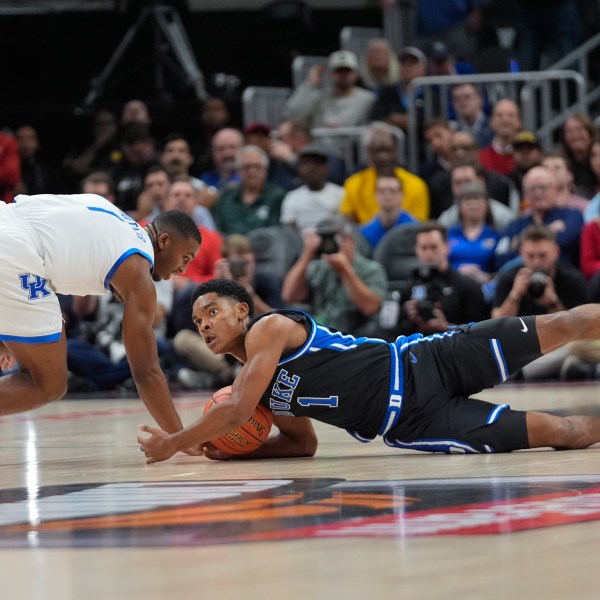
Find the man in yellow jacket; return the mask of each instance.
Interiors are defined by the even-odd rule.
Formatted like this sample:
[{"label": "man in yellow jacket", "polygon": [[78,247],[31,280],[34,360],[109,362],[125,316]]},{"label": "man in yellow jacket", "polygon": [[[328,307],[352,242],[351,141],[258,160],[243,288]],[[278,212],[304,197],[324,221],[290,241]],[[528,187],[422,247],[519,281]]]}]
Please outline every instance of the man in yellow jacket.
[{"label": "man in yellow jacket", "polygon": [[360,224],[365,223],[373,219],[379,209],[376,197],[376,185],[377,177],[383,175],[394,176],[401,181],[404,195],[403,209],[419,220],[427,220],[429,213],[429,190],[424,180],[397,165],[397,140],[389,125],[383,123],[375,122],[369,126],[364,135],[363,142],[368,158],[370,166],[352,175],[346,180],[344,185],[345,193],[339,209],[341,213]]}]

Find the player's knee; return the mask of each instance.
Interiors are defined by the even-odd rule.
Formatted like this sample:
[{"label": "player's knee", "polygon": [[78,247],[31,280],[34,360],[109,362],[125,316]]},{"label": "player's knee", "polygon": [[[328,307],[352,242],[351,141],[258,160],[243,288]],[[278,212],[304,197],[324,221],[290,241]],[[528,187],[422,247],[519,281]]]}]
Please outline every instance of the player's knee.
[{"label": "player's knee", "polygon": [[50,381],[45,382],[40,386],[38,388],[38,396],[39,406],[62,398],[67,393],[68,387],[66,375],[65,377],[58,377]]}]

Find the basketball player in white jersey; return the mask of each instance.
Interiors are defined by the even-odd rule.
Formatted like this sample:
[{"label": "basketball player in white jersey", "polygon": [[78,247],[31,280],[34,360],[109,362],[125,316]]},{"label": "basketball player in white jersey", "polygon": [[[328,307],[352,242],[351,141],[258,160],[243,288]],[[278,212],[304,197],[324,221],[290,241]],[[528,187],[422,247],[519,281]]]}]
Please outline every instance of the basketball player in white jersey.
[{"label": "basketball player in white jersey", "polygon": [[32,409],[63,396],[67,389],[66,341],[57,294],[100,295],[111,291],[125,306],[122,327],[122,334],[130,366],[139,394],[156,422],[166,431],[175,432],[182,428],[182,423],[173,405],[165,376],[160,368],[152,326],[156,309],[156,293],[152,280],[168,279],[172,274],[182,274],[199,249],[202,237],[192,219],[180,211],[165,212],[144,228],[105,199],[95,194],[65,195],[16,196],[14,204],[0,203],[0,368],[16,361],[20,371],[0,378],[0,416]]}]

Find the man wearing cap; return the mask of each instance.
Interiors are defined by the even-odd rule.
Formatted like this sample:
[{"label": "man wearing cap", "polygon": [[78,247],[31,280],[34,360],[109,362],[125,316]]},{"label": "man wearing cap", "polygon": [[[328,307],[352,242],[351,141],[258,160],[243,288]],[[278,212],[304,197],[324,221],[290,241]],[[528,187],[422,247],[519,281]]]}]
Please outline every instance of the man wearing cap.
[{"label": "man wearing cap", "polygon": [[294,92],[288,100],[286,107],[286,118],[297,120],[306,124],[308,128],[325,127],[333,128],[359,126],[367,123],[370,110],[375,98],[374,93],[356,86],[359,77],[357,56],[353,53],[345,50],[338,50],[329,56],[327,67],[331,75],[332,85],[331,89],[320,89],[326,69],[324,65],[315,65],[310,69],[307,79]]},{"label": "man wearing cap", "polygon": [[516,134],[512,144],[513,150],[514,169],[506,175],[514,182],[514,183],[520,194],[522,190],[522,180],[525,173],[535,166],[539,166],[542,162],[544,155],[542,151],[540,143],[536,135],[532,131],[522,130]]},{"label": "man wearing cap", "polygon": [[408,46],[403,48],[399,54],[400,70],[400,80],[398,84],[382,88],[370,114],[370,120],[376,120],[383,121],[405,130],[408,122],[407,113],[409,105],[409,101],[406,91],[409,84],[414,78],[425,76],[427,72],[427,59],[425,55],[419,48]]},{"label": "man wearing cap", "polygon": [[297,166],[297,170],[303,185],[296,189],[289,192],[284,199],[281,209],[281,224],[290,225],[299,229],[301,233],[311,228],[315,228],[320,221],[337,213],[344,191],[341,186],[328,181],[328,154],[317,145],[309,144],[299,151]]}]

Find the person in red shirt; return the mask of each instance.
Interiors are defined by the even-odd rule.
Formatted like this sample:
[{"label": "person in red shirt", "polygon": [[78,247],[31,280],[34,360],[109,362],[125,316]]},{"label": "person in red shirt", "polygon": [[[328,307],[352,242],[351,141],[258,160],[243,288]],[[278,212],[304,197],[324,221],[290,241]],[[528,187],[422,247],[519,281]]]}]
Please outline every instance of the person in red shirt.
[{"label": "person in red shirt", "polygon": [[14,196],[14,189],[20,180],[21,176],[21,172],[20,159],[17,144],[15,138],[7,133],[0,131],[0,200],[10,204],[13,200]]},{"label": "person in red shirt", "polygon": [[506,175],[514,169],[513,149],[512,144],[515,136],[522,128],[519,106],[514,102],[507,99],[497,101],[493,109],[491,121],[491,127],[494,133],[494,137],[489,145],[480,150],[478,158],[480,163],[485,169]]}]

